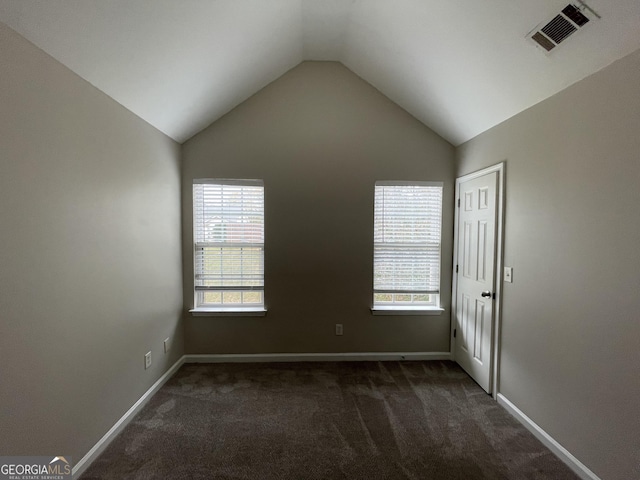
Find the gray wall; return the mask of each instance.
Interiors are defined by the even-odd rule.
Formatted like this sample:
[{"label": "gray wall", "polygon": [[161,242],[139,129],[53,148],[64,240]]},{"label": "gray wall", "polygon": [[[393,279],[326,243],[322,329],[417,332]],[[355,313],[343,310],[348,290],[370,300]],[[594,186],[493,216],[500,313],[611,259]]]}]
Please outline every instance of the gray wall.
[{"label": "gray wall", "polygon": [[504,283],[500,391],[504,395],[600,477],[606,480],[640,478],[640,353],[640,216],[637,211],[640,200],[640,50],[461,146],[458,150],[458,174],[464,174],[507,159],[505,265],[514,267],[513,284]]},{"label": "gray wall", "polygon": [[[179,146],[0,23],[0,267],[0,452],[4,455],[70,454],[76,463],[183,353],[181,330],[182,290],[180,242],[180,197]],[[171,355],[162,355],[162,342],[168,335],[175,339]],[[144,371],[144,353],[152,349],[155,362],[150,370]]]},{"label": "gray wall", "polygon": [[[267,316],[263,318],[194,318],[185,313],[185,344],[187,353],[365,352],[422,351],[441,352],[449,350],[452,220],[454,173],[454,150],[452,146],[341,65],[333,62],[305,62],[293,69],[183,145],[183,225],[184,295],[186,309],[193,306],[192,213],[191,180],[203,177],[265,179],[265,271]],[[444,182],[443,301],[447,311],[440,316],[423,317],[371,316],[369,309],[372,301],[373,213],[374,182],[378,180],[427,180]],[[344,323],[344,337],[335,337],[334,324]]]},{"label": "gray wall", "polygon": [[[0,23],[0,353],[2,357],[0,391],[0,451],[4,454],[70,453],[77,462],[114,423],[183,353],[351,352],[366,351],[448,351],[449,319],[454,163],[454,148],[338,63],[303,63],[184,144],[182,250],[180,254],[180,147]],[[640,201],[640,95],[640,52],[628,57],[458,148],[458,176],[507,159],[505,264],[514,267],[514,284],[504,284],[500,391],[604,480],[640,477],[639,431],[640,303],[640,218],[634,209]],[[186,310],[192,306],[191,180],[198,177],[263,178],[266,186],[266,295],[269,312],[265,318],[194,318],[185,313],[186,349],[182,344],[183,287]],[[442,290],[446,312],[440,317],[371,317],[373,184],[382,179],[445,181]],[[145,372],[142,354],[152,349],[155,364]],[[173,338],[171,354],[162,355],[162,339]],[[344,323],[345,336],[334,336],[334,323]]]}]

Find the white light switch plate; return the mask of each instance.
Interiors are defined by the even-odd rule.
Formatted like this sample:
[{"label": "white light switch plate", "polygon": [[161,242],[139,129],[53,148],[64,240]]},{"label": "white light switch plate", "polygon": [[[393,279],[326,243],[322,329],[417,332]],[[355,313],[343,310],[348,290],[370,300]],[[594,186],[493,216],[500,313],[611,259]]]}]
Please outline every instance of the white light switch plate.
[{"label": "white light switch plate", "polygon": [[149,352],[145,354],[145,369],[148,369],[151,365],[152,363],[151,352]]},{"label": "white light switch plate", "polygon": [[513,283],[513,271],[512,267],[504,267],[504,281],[506,282]]}]

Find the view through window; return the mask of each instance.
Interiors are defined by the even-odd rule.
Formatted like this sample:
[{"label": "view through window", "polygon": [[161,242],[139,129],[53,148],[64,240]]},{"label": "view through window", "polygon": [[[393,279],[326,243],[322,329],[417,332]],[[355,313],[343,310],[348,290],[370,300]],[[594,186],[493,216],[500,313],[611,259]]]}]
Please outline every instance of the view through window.
[{"label": "view through window", "polygon": [[422,182],[376,182],[375,189],[374,230],[374,307],[380,306],[404,308],[408,306],[419,307],[439,307],[442,204],[442,184]]},{"label": "view through window", "polygon": [[264,306],[264,186],[261,180],[200,179],[194,181],[193,189],[194,239],[194,291],[196,308],[236,307],[257,307]]}]

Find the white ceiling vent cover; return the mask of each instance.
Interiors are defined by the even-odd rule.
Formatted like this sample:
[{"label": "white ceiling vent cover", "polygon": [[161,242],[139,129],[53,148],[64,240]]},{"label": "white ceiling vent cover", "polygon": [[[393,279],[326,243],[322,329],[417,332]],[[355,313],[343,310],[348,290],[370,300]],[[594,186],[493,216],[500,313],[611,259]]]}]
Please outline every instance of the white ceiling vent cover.
[{"label": "white ceiling vent cover", "polygon": [[570,4],[563,8],[561,12],[556,15],[548,21],[538,24],[532,31],[527,34],[527,38],[541,48],[547,53],[551,53],[555,48],[569,37],[585,27],[592,20],[601,18],[596,12],[583,2],[578,0],[578,5]]}]

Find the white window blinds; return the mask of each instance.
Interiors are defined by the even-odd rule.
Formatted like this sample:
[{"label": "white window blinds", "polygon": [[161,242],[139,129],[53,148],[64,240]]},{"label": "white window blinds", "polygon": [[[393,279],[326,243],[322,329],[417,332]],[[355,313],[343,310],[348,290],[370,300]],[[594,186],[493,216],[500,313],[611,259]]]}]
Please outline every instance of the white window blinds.
[{"label": "white window blinds", "polygon": [[211,305],[229,306],[227,305],[263,304],[264,276],[264,187],[261,180],[238,180],[202,179],[194,181],[193,190],[194,236],[194,280],[196,307]]},{"label": "white window blinds", "polygon": [[440,290],[440,265],[442,202],[442,184],[425,183],[376,182],[375,189],[374,233],[374,303],[397,303],[396,299],[406,300],[412,303],[420,303],[433,304]]}]

